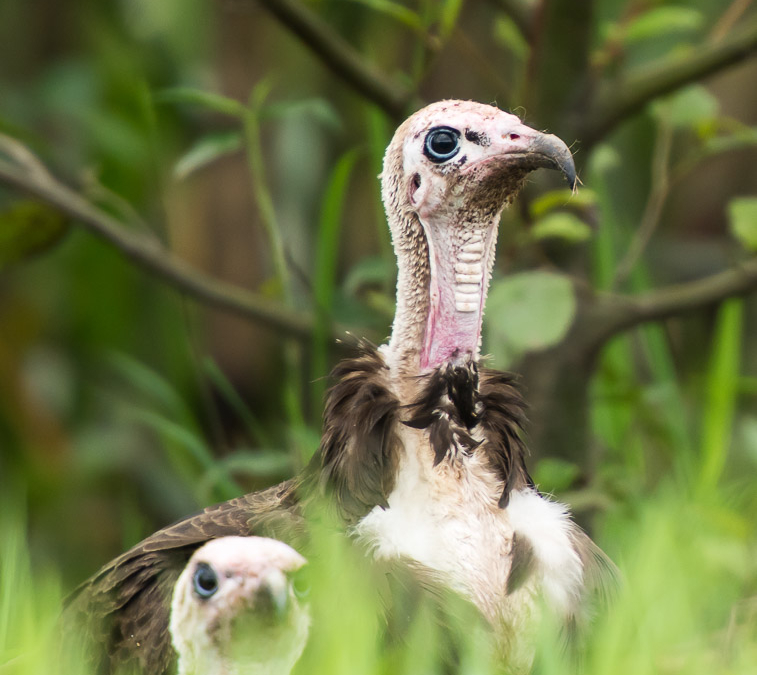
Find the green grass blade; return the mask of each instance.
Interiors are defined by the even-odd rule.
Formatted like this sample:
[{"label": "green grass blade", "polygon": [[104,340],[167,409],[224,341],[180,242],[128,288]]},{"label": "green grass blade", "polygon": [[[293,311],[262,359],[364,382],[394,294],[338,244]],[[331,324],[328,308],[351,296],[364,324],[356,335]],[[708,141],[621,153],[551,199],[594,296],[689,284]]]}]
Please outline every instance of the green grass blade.
[{"label": "green grass blade", "polygon": [[333,312],[340,238],[342,226],[343,209],[349,181],[359,153],[357,149],[352,149],[343,154],[337,162],[330,176],[323,198],[320,214],[318,230],[314,277],[314,292],[317,309],[317,320],[312,345],[312,367],[311,374],[314,381],[314,400],[321,401],[325,385],[324,377],[328,368],[327,357],[331,336],[330,326]]},{"label": "green grass blade", "polygon": [[716,486],[721,477],[730,445],[739,384],[739,370],[742,341],[743,317],[743,301],[737,297],[724,302],[719,309],[712,344],[712,356],[708,367],[703,420],[701,434],[701,466],[697,488],[703,491],[711,490]]},{"label": "green grass blade", "polygon": [[203,362],[203,369],[213,385],[244,425],[251,440],[265,445],[271,442],[268,434],[256,418],[234,386],[214,361],[210,358],[205,358]]}]

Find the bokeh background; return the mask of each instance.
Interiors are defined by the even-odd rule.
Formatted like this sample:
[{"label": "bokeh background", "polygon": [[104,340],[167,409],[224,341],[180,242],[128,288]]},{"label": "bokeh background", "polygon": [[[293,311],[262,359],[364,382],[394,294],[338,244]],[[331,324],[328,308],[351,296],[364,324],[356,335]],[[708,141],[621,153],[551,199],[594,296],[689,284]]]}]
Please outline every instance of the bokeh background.
[{"label": "bokeh background", "polygon": [[[757,10],[752,0],[160,0],[4,0],[0,5],[0,375],[0,673],[53,620],[58,599],[111,558],[159,527],[211,503],[277,482],[301,468],[317,448],[325,375],[358,335],[380,343],[388,334],[393,311],[394,261],[379,196],[380,159],[396,124],[426,101],[465,97],[498,105],[571,144],[584,186],[572,197],[555,175],[534,174],[522,196],[503,216],[497,265],[487,310],[484,349],[493,364],[519,373],[529,403],[531,466],[541,488],[562,498],[620,566],[626,581],[615,611],[601,624],[586,671],[644,673],[751,673],[757,658],[757,308],[751,292],[757,282]],[[539,663],[543,672],[563,672],[558,661]]]}]

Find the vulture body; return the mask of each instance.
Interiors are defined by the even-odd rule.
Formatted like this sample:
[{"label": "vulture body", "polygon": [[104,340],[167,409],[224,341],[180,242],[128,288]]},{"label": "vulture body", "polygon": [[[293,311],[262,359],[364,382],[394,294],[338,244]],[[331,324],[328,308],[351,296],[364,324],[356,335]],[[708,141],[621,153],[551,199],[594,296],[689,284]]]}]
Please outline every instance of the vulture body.
[{"label": "vulture body", "polygon": [[208,541],[195,552],[176,583],[171,604],[170,629],[173,645],[178,655],[178,675],[288,675],[303,651],[307,638],[310,620],[307,608],[300,604],[294,586],[293,576],[305,563],[304,558],[284,543],[267,538],[230,536]]},{"label": "vulture body", "polygon": [[569,624],[580,617],[586,591],[612,565],[570,518],[565,507],[540,495],[527,472],[521,435],[522,401],[509,376],[479,366],[482,315],[495,255],[497,229],[502,209],[514,199],[529,172],[540,167],[560,169],[573,189],[577,181],[570,151],[560,139],[523,126],[518,118],[491,106],[465,101],[441,101],[416,112],[400,126],[387,149],[382,176],[382,193],[398,263],[397,308],[390,341],[379,349],[362,344],[356,356],[337,365],[326,403],[322,441],[318,453],[302,476],[265,491],[217,505],[154,534],[111,563],[81,587],[71,605],[108,628],[94,638],[105,646],[107,665],[136,659],[150,674],[164,673],[174,658],[167,629],[171,588],[195,549],[213,537],[256,534],[304,544],[304,508],[320,494],[337,509],[346,531],[368,546],[379,559],[409,561],[473,602],[493,627],[514,670],[527,669],[531,656],[527,634],[542,601]]}]

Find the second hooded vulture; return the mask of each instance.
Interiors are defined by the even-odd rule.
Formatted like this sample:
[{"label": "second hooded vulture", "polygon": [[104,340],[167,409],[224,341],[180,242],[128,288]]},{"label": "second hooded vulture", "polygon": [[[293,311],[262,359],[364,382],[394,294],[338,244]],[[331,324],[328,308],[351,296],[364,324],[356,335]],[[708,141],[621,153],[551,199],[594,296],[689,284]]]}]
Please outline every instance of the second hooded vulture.
[{"label": "second hooded vulture", "polygon": [[196,550],[177,582],[173,592],[169,625],[173,644],[178,656],[178,675],[288,675],[305,647],[310,620],[307,606],[299,601],[294,577],[305,563],[304,558],[284,543],[267,538],[230,536],[211,540]]},{"label": "second hooded vulture", "polygon": [[171,590],[195,549],[211,539],[231,535],[262,535],[297,542],[305,527],[303,511],[312,500],[323,497],[335,507],[347,532],[369,547],[376,559],[405,560],[426,570],[474,603],[491,624],[515,670],[531,658],[520,639],[537,607],[544,603],[569,624],[579,617],[588,588],[610,563],[570,518],[566,507],[539,494],[528,474],[521,437],[522,401],[508,375],[479,366],[482,317],[494,259],[500,213],[514,199],[529,172],[541,167],[560,170],[573,189],[577,181],[570,151],[562,140],[523,125],[519,119],[492,106],[452,99],[432,104],[411,115],[397,130],[387,150],[382,175],[382,194],[398,265],[396,313],[389,342],[378,349],[364,345],[354,358],[341,362],[332,373],[333,383],[327,397],[320,450],[302,475],[274,487],[217,505],[155,533],[109,564],[77,590],[70,609],[86,616],[106,670],[135,661],[153,675],[167,672],[175,658],[168,629]]}]

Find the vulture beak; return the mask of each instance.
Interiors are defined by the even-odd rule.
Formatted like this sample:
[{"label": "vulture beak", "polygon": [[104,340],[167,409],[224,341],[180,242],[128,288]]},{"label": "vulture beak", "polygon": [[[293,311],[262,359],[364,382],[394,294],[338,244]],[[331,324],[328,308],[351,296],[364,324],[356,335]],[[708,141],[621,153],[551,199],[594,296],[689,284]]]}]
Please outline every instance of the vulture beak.
[{"label": "vulture beak", "polygon": [[282,620],[287,614],[289,610],[289,584],[284,574],[279,570],[271,570],[261,582],[259,593],[259,599],[262,605],[267,609],[271,610],[278,620]]},{"label": "vulture beak", "polygon": [[538,132],[524,126],[507,135],[514,146],[504,152],[511,159],[516,159],[518,165],[527,170],[534,170],[538,168],[547,168],[561,171],[572,191],[576,191],[578,183],[575,166],[571,152],[565,143],[555,135]]}]

